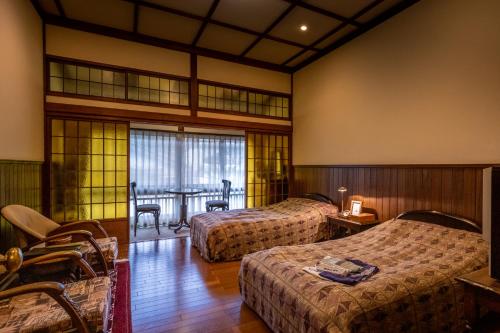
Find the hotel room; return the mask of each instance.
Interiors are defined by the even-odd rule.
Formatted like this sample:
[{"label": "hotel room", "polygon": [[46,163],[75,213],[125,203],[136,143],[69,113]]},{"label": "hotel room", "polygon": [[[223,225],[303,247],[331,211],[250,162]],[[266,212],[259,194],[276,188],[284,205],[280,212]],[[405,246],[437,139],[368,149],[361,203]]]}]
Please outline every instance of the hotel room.
[{"label": "hotel room", "polygon": [[500,25],[498,0],[5,0],[0,2],[0,38],[3,44],[0,66],[0,332],[232,332],[321,332],[500,332]]}]

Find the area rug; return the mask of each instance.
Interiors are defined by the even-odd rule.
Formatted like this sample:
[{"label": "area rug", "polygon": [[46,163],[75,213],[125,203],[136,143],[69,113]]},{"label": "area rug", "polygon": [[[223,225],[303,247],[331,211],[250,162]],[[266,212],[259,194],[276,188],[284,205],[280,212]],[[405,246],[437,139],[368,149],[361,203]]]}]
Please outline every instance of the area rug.
[{"label": "area rug", "polygon": [[115,263],[116,276],[116,285],[113,312],[111,333],[132,333],[131,306],[130,276],[130,266],[128,260],[122,260]]},{"label": "area rug", "polygon": [[170,229],[166,226],[160,226],[160,236],[155,228],[137,228],[137,236],[134,237],[133,229],[130,230],[130,238],[131,238],[130,242],[134,243],[135,242],[139,242],[152,240],[167,239],[176,238],[189,237],[190,233],[190,228],[183,228],[177,233],[174,232],[174,229]]}]

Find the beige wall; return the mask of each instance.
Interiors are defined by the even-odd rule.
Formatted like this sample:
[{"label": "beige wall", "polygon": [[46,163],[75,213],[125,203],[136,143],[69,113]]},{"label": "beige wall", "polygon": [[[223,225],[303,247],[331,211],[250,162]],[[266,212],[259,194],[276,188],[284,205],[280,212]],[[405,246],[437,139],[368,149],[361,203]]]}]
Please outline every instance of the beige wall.
[{"label": "beige wall", "polygon": [[385,164],[416,163],[500,163],[500,33],[500,0],[423,0],[369,32],[354,40],[300,71],[294,75],[294,164]]},{"label": "beige wall", "polygon": [[289,74],[264,69],[225,61],[217,59],[204,57],[199,56],[198,59],[198,77],[202,79],[254,88],[286,93],[291,93],[291,75]]},{"label": "beige wall", "polygon": [[0,1],[0,39],[2,43],[2,57],[0,63],[0,159],[44,161],[43,145],[43,132],[44,128],[43,107],[43,64],[42,23],[36,12],[29,1]]},{"label": "beige wall", "polygon": [[190,76],[190,58],[189,54],[148,45],[70,29],[51,25],[46,25],[46,50],[47,54],[126,67],[165,73],[182,76]]}]

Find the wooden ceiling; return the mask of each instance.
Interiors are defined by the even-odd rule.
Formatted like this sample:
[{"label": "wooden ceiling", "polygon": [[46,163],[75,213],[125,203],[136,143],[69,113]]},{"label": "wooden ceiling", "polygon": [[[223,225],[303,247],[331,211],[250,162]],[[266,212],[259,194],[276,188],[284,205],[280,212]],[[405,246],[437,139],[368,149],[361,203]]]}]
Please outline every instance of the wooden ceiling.
[{"label": "wooden ceiling", "polygon": [[[294,72],[365,32],[408,7],[419,0],[146,0],[30,0],[46,24],[47,23],[173,49],[285,72]],[[307,25],[307,31],[300,31],[300,25]]]}]

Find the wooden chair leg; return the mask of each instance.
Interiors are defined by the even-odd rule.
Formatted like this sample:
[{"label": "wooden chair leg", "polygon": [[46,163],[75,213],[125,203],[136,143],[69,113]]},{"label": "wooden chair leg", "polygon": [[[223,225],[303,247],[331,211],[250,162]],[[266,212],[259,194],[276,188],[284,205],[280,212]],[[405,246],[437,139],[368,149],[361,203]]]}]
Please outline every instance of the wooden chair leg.
[{"label": "wooden chair leg", "polygon": [[134,226],[134,237],[136,237],[137,226],[138,222],[138,217],[139,217],[137,212],[135,213]]},{"label": "wooden chair leg", "polygon": [[155,213],[155,220],[156,228],[159,236],[160,234],[159,221],[160,213],[159,211]]}]

